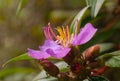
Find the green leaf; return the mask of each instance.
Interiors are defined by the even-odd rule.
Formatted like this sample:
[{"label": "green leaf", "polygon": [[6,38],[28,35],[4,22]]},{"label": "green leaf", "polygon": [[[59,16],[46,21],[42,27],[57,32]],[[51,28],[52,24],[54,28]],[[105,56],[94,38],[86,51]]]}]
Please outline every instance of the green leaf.
[{"label": "green leaf", "polygon": [[103,55],[98,57],[97,59],[104,59],[105,61],[105,65],[111,67],[120,67],[120,50],[118,51],[117,51],[109,53],[103,54]]},{"label": "green leaf", "polygon": [[59,68],[59,69],[61,72],[65,72],[71,70],[67,67],[69,66],[66,62],[62,61],[60,61],[54,64]]},{"label": "green leaf", "polygon": [[89,81],[110,81],[105,78],[101,76],[93,76],[89,78]]},{"label": "green leaf", "polygon": [[120,51],[114,51],[116,52],[107,53],[102,55],[97,58],[99,59],[108,59],[114,56],[120,56]]},{"label": "green leaf", "polygon": [[107,51],[111,49],[115,46],[113,43],[102,43],[97,45],[101,46],[100,47],[100,53]]},{"label": "green leaf", "polygon": [[105,57],[110,57],[105,63],[106,66],[113,67],[120,67],[120,50],[118,51],[117,51],[110,53],[106,54]]},{"label": "green leaf", "polygon": [[110,58],[110,59],[105,62],[105,65],[111,67],[120,67],[120,55],[118,56],[114,56]]},{"label": "green leaf", "polygon": [[91,15],[92,17],[96,17],[100,9],[105,1],[106,0],[86,0],[87,6],[88,4],[91,8]]},{"label": "green leaf", "polygon": [[34,72],[35,70],[31,68],[25,68],[15,67],[11,67],[9,68],[8,68],[0,70],[0,78],[3,78],[9,75],[16,73],[25,73]]},{"label": "green leaf", "polygon": [[[19,61],[26,60],[33,60],[33,58],[29,56],[28,57],[28,53],[23,53],[25,54],[22,54],[16,57],[12,58],[3,64],[2,67],[3,67],[7,64],[11,62]],[[57,60],[62,61],[64,59],[58,59],[51,57],[49,57],[48,60],[52,60],[53,61]]]},{"label": "green leaf", "polygon": [[3,67],[7,64],[11,62],[13,62],[23,60],[30,60],[34,59],[29,56],[28,57],[28,53],[24,53],[26,54],[23,54],[19,56],[13,58],[9,60],[2,65]]},{"label": "green leaf", "polygon": [[79,26],[77,27],[81,27],[80,26],[82,19],[89,7],[90,6],[87,6],[81,10],[75,17],[72,22],[70,27],[70,31],[72,34],[75,30],[76,24],[75,25],[76,21],[77,20],[78,20],[78,24]]},{"label": "green leaf", "polygon": [[18,15],[25,6],[27,4],[28,0],[20,0],[19,4],[17,8],[16,15]]}]

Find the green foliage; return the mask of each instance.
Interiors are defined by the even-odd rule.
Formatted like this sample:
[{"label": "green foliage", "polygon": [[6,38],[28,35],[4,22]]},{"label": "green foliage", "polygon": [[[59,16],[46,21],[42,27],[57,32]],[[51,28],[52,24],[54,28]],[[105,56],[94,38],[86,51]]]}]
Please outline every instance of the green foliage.
[{"label": "green foliage", "polygon": [[24,60],[30,60],[34,59],[30,57],[29,58],[28,53],[24,53],[26,54],[21,54],[21,55],[13,58],[9,60],[3,64],[3,67],[7,64],[11,62],[19,61]]},{"label": "green foliage", "polygon": [[[32,60],[34,59],[29,56],[28,57],[28,53],[23,53],[25,54],[22,54],[16,57],[10,59],[2,65],[3,67],[7,64],[11,62],[13,62],[25,60]],[[58,59],[51,57],[49,57],[48,60],[52,60],[53,61],[57,60],[62,61],[62,59]]]},{"label": "green foliage", "polygon": [[3,78],[9,75],[16,73],[28,73],[36,71],[31,68],[24,68],[20,67],[22,68],[18,67],[10,67],[12,68],[7,68],[0,71],[0,78]]},{"label": "green foliage", "polygon": [[91,7],[91,13],[92,17],[96,17],[99,11],[105,0],[86,0],[87,6],[80,11],[75,17],[72,22],[71,26],[70,27],[70,32],[73,33],[75,29],[76,25],[75,23],[78,18],[79,23],[78,21],[78,27],[82,26],[81,25],[82,19],[85,15],[87,10],[88,10],[89,7]]},{"label": "green foliage", "polygon": [[[49,21],[54,24],[55,23],[50,21],[53,20],[55,21],[57,25],[61,23],[64,23],[63,20],[64,19],[72,15],[70,12],[74,12],[72,7],[69,7],[69,5],[71,6],[75,6],[79,4],[77,0],[76,1],[72,0],[67,0],[62,2],[61,0],[53,0],[48,1],[40,0],[30,1],[30,5],[31,5],[32,9],[28,9],[30,7],[26,7],[26,13],[27,11],[29,14],[29,10],[30,10],[31,14],[27,15],[28,17],[28,19],[25,18],[27,18],[26,15],[24,19],[26,20],[16,21],[20,19],[18,19],[14,18],[14,15],[10,15],[14,13],[7,13],[10,12],[9,9],[14,11],[16,7],[15,5],[13,6],[8,6],[8,2],[9,3],[15,2],[12,5],[16,3],[15,1],[9,0],[2,0],[0,1],[1,3],[0,8],[1,10],[3,8],[2,14],[0,9],[0,12],[1,13],[0,20],[0,24],[2,20],[3,23],[4,21],[5,26],[3,25],[1,23],[1,32],[3,33],[2,31],[7,28],[6,26],[8,26],[8,28],[9,32],[13,32],[13,34],[7,32],[9,36],[10,37],[4,37],[4,34],[1,35],[1,42],[0,40],[1,49],[5,47],[9,49],[10,48],[8,47],[15,49],[19,49],[23,46],[24,47],[24,43],[25,43],[29,41],[20,41],[20,43],[23,43],[23,45],[21,44],[17,45],[20,46],[17,48],[8,41],[16,40],[11,37],[11,36],[15,35],[15,38],[20,36],[16,36],[17,35],[16,30],[20,31],[17,33],[21,33],[21,35],[25,33],[25,36],[22,36],[24,37],[20,39],[29,40],[33,40],[28,42],[30,44],[34,42],[33,38],[42,31],[38,32],[39,26],[38,26],[36,31],[36,29],[36,27],[32,27],[35,28],[32,32],[33,36],[29,36],[28,35],[29,29],[39,21],[41,22],[38,24],[42,25],[47,22]],[[110,52],[112,53],[106,53],[105,52],[110,50],[110,49],[114,48],[115,44],[113,42],[111,43],[103,43],[103,42],[115,40],[116,41],[114,42],[119,44],[120,42],[111,37],[116,31],[116,29],[111,28],[112,27],[111,24],[115,25],[114,26],[114,28],[117,28],[117,31],[119,31],[120,24],[120,21],[116,19],[117,16],[119,20],[119,16],[116,14],[119,14],[119,10],[117,10],[117,5],[115,5],[116,9],[112,11],[107,10],[107,8],[105,8],[106,10],[103,9],[102,17],[97,13],[101,11],[100,10],[105,1],[106,0],[86,0],[87,4],[87,6],[82,9],[75,17],[70,27],[70,32],[73,33],[75,29],[76,25],[76,21],[78,18],[78,29],[86,23],[89,22],[96,23],[97,20],[97,25],[103,26],[104,28],[100,31],[102,32],[98,32],[94,38],[86,44],[82,45],[80,51],[83,51],[91,46],[95,44],[99,44],[100,46],[100,53],[104,53],[103,52],[106,54],[104,54],[97,58],[97,60],[102,59],[105,63],[106,66],[113,67],[120,67],[120,51]],[[12,67],[14,68],[9,68],[1,70],[0,73],[0,78],[2,78],[8,75],[10,75],[14,73],[24,72],[28,73],[33,71],[30,67],[28,68],[16,68]],[[26,60],[31,60],[34,58],[29,57],[27,53],[23,54],[20,55],[9,60],[5,63],[2,65],[4,66],[9,63],[12,62]],[[35,80],[38,81],[57,81],[57,79],[53,77],[48,77],[48,76],[45,71],[42,70],[40,73],[39,80]],[[16,15],[19,15],[22,10],[26,5],[29,0],[19,0],[19,3],[16,11]],[[94,76],[90,78],[89,81],[109,81],[104,78],[105,77],[98,76]],[[63,63],[59,66],[58,66],[61,72],[65,72],[70,70],[68,68],[67,66],[69,65],[64,65],[64,63]],[[54,62],[56,62],[56,60],[61,62],[63,60],[61,59],[56,59],[51,57],[47,59],[50,60]],[[51,10],[51,9],[53,10],[52,13],[53,18],[49,17],[46,17],[43,15],[52,16],[48,14]],[[58,7],[60,7],[61,5],[64,13],[58,12],[59,11]],[[9,50],[8,51],[9,55],[7,55],[4,53],[6,56],[12,56],[12,53],[9,53]],[[42,39],[38,37],[41,35],[38,35],[37,37],[39,41],[38,42],[42,41],[40,40]],[[112,15],[106,16],[106,14],[112,14],[109,12],[113,12]],[[113,20],[115,19],[116,20],[112,22],[113,23],[109,22],[109,20]],[[89,9],[90,8],[91,15],[90,17],[90,12],[88,16]],[[51,7],[51,5],[48,5],[49,3],[53,4],[52,5],[52,8]],[[56,9],[57,13],[55,12],[54,14],[54,9]],[[83,7],[79,7],[76,9],[80,9]],[[58,3],[57,6],[53,3]],[[60,19],[56,20],[57,16]],[[2,3],[3,1],[6,5],[2,5],[4,4]],[[117,33],[118,37],[119,37],[119,32]],[[85,2],[86,1],[82,0],[81,2]],[[31,4],[31,3],[34,3],[34,6],[32,5]],[[64,10],[63,6],[64,7],[65,7],[66,10]],[[100,29],[97,30],[99,30],[103,28],[101,26]],[[21,30],[20,30],[16,28],[21,28]],[[103,29],[109,28],[106,30]],[[23,31],[24,29],[24,32],[20,32],[21,31]],[[27,36],[29,37],[27,39],[26,36]],[[87,17],[86,19],[86,15],[87,13]],[[50,20],[48,19],[46,18],[50,18]],[[61,22],[57,22],[57,21],[61,21]],[[26,27],[25,29],[22,28]],[[44,5],[47,4],[47,5],[48,6]],[[68,10],[69,8],[69,11],[66,11]],[[110,26],[109,27],[105,27],[108,26]],[[62,5],[60,4],[63,3]],[[41,7],[43,8],[38,8]],[[9,17],[11,18],[6,18]],[[9,20],[4,20],[7,19]],[[14,31],[9,31],[12,30]],[[107,40],[110,39],[112,40]],[[34,44],[35,45],[36,41]],[[26,45],[25,48],[27,47]],[[35,10],[35,14],[34,12]],[[105,19],[105,23],[104,21]],[[32,21],[32,25],[31,23]]]},{"label": "green foliage", "polygon": [[104,54],[97,59],[107,59],[112,57],[113,56],[119,56],[120,55],[120,51],[119,50],[114,52]]},{"label": "green foliage", "polygon": [[88,6],[89,5],[91,8],[91,15],[92,17],[96,17],[99,11],[103,4],[105,0],[86,0]]},{"label": "green foliage", "polygon": [[[83,16],[85,16],[86,11],[88,10],[89,6],[87,6],[81,10],[75,17],[72,22],[70,28],[70,32],[73,33],[75,29],[76,25],[76,21],[78,20],[78,27],[80,27],[80,26]],[[78,28],[78,29],[79,29],[80,28]]]},{"label": "green foliage", "polygon": [[120,67],[120,55],[118,56],[114,56],[105,62],[105,65],[111,67]]},{"label": "green foliage", "polygon": [[105,61],[105,65],[111,67],[120,67],[120,51],[117,51],[113,52],[104,54],[101,56],[96,59],[104,59]]},{"label": "green foliage", "polygon": [[108,51],[113,48],[114,48],[115,45],[112,43],[101,43],[97,45],[100,45],[100,53],[102,53]]},{"label": "green foliage", "polygon": [[101,76],[93,76],[91,77],[90,77],[89,81],[110,81]]},{"label": "green foliage", "polygon": [[25,6],[27,4],[28,0],[20,0],[16,13],[17,16]]}]

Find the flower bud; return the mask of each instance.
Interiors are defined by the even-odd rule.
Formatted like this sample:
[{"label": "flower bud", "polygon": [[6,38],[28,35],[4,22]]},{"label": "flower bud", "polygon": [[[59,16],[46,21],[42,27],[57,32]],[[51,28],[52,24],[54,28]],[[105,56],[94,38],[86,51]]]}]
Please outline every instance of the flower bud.
[{"label": "flower bud", "polygon": [[69,64],[70,66],[72,64],[74,60],[76,55],[78,55],[79,51],[77,48],[72,47],[70,52],[63,58],[65,62]]},{"label": "flower bud", "polygon": [[58,67],[51,62],[47,60],[43,59],[41,60],[39,60],[39,62],[43,67],[46,72],[52,76],[56,77],[59,72],[59,71]]},{"label": "flower bud", "polygon": [[73,75],[75,76],[73,77],[77,79],[75,81],[81,80],[80,81],[86,78],[88,77],[86,76],[90,76],[91,72],[90,67],[87,67],[82,65],[78,63],[73,63],[75,64],[72,64],[70,68]]},{"label": "flower bud", "polygon": [[82,67],[79,63],[75,63],[73,64],[72,64],[70,68],[73,73],[78,73],[83,69],[83,65]]},{"label": "flower bud", "polygon": [[95,45],[89,48],[85,51],[85,59],[88,60],[93,61],[98,55],[100,50],[100,46],[99,45]]},{"label": "flower bud", "polygon": [[105,66],[97,70],[92,70],[93,74],[91,75],[95,75],[94,76],[103,74],[108,68],[108,66]]}]

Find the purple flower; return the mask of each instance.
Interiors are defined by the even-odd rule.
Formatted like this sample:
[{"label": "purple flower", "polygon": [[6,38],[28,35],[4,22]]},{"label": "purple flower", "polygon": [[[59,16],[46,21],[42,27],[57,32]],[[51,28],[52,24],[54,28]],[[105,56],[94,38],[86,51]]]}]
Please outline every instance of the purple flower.
[{"label": "purple flower", "polygon": [[84,26],[86,27],[81,28],[80,32],[78,35],[76,31],[77,31],[77,27],[76,25],[76,29],[74,33],[70,34],[68,26],[65,27],[67,28],[61,27],[63,28],[59,27],[55,29],[58,31],[59,35],[56,35],[53,31],[49,23],[48,26],[49,27],[44,27],[44,33],[46,37],[46,39],[43,45],[41,46],[39,46],[39,50],[36,50],[28,49],[29,56],[33,57],[31,58],[40,59],[45,59],[51,57],[51,56],[55,58],[62,58],[64,57],[70,52],[71,48],[69,47],[74,46],[75,46],[84,44],[90,40],[94,35],[96,33],[97,29],[93,27],[91,23],[88,23]]}]

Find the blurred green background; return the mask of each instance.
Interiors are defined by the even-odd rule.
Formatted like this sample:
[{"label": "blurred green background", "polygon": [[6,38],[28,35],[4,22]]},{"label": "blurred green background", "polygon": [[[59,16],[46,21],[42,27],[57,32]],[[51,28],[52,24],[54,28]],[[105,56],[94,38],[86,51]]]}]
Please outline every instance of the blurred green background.
[{"label": "blurred green background", "polygon": [[[11,63],[7,65],[3,68],[2,65],[4,63],[9,59],[13,57],[17,56],[23,53],[27,52],[27,48],[31,48],[38,49],[38,45],[41,45],[44,41],[44,35],[42,29],[45,26],[47,26],[48,22],[51,22],[52,27],[60,26],[65,25],[70,25],[71,22],[73,18],[80,10],[86,6],[86,4],[85,0],[24,0],[24,4],[21,5],[21,4],[20,0],[0,0],[0,81],[31,81],[32,78],[35,77],[40,70],[37,64],[33,61],[23,61]],[[115,48],[112,50],[116,49],[120,49],[120,1],[118,0],[106,0],[99,13],[97,17],[95,18],[90,17],[90,15],[86,15],[86,18],[82,21],[82,25],[83,24],[87,22],[91,22],[93,23],[95,27],[99,28],[99,32],[105,32],[110,29],[114,29],[116,31],[115,32],[111,34],[106,38],[103,37],[99,43],[104,42],[111,42],[115,44]],[[112,79],[109,81],[120,81],[120,79],[117,78],[120,77],[120,69],[116,68],[115,72],[111,71],[114,69],[112,69],[105,74]],[[114,74],[108,74],[112,72]],[[98,41],[97,39],[96,42]]]}]

